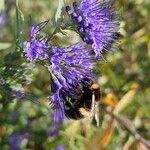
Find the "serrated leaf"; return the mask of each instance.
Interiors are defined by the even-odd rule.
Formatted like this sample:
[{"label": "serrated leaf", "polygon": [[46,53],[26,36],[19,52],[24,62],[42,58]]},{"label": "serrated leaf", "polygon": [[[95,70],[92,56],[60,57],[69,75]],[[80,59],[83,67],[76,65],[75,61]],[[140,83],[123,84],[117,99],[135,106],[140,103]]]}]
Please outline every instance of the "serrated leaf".
[{"label": "serrated leaf", "polygon": [[0,42],[0,50],[8,49],[11,45],[11,43],[5,42]]},{"label": "serrated leaf", "polygon": [[63,19],[64,13],[64,7],[65,5],[64,0],[59,0],[59,2],[57,10],[55,16],[55,22],[57,27],[59,27]]},{"label": "serrated leaf", "polygon": [[19,7],[18,0],[16,0],[16,8],[17,22],[17,46],[18,46],[23,49],[23,31],[24,17],[22,12]]}]

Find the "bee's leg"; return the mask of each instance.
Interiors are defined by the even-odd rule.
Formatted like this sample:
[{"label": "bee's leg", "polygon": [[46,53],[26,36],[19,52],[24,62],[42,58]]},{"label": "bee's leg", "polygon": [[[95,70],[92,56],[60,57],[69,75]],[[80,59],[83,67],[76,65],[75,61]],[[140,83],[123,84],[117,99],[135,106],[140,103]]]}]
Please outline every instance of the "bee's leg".
[{"label": "bee's leg", "polygon": [[95,94],[93,91],[92,98],[92,103],[91,108],[90,119],[91,123],[94,116],[97,126],[99,126],[99,103],[95,101]]},{"label": "bee's leg", "polygon": [[94,118],[95,110],[95,103],[96,105],[95,98],[95,92],[93,92],[92,95],[92,102],[90,114],[89,120],[90,118],[90,122],[92,122],[93,116]]},{"label": "bee's leg", "polygon": [[96,102],[95,107],[95,118],[97,126],[99,126],[99,104],[100,103]]}]

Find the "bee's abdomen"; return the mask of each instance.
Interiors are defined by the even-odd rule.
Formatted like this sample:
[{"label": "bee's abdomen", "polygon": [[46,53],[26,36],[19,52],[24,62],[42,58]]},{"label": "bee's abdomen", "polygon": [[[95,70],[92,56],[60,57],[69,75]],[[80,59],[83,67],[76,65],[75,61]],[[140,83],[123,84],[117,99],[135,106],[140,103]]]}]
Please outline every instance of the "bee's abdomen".
[{"label": "bee's abdomen", "polygon": [[66,110],[65,113],[66,117],[70,119],[78,120],[84,118],[84,116],[80,113],[79,109],[68,109],[70,110]]},{"label": "bee's abdomen", "polygon": [[82,93],[78,95],[80,96],[74,98],[70,97],[69,98],[64,96],[64,101],[65,115],[67,118],[77,120],[84,118],[89,115],[90,112],[91,114],[91,110],[93,103],[92,105],[93,93],[95,97],[94,96],[94,101],[98,102],[99,101],[100,101],[101,96],[100,92],[100,88],[99,85],[92,82],[93,83],[91,83],[87,86],[83,86]]}]

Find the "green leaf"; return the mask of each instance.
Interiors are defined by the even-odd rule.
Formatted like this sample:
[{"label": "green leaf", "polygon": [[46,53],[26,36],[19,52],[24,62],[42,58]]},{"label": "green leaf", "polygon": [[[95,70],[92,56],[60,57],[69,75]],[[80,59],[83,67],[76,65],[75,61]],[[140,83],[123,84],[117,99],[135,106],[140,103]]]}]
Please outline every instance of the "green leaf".
[{"label": "green leaf", "polygon": [[15,63],[18,63],[21,57],[21,52],[13,52],[15,53],[10,53],[5,56],[5,63],[7,64],[11,64],[11,65]]},{"label": "green leaf", "polygon": [[19,7],[18,0],[16,0],[16,8],[17,22],[17,46],[19,46],[22,50],[23,48],[23,31],[24,17],[22,12]]},{"label": "green leaf", "polygon": [[59,2],[57,10],[55,16],[55,22],[57,27],[59,27],[60,26],[64,16],[64,7],[65,5],[64,0],[59,0]]},{"label": "green leaf", "polygon": [[0,42],[0,50],[8,49],[11,45],[11,43],[5,42]]},{"label": "green leaf", "polygon": [[41,104],[36,96],[30,94],[26,94],[25,97],[27,100],[31,101],[36,104],[40,104],[39,105]]}]

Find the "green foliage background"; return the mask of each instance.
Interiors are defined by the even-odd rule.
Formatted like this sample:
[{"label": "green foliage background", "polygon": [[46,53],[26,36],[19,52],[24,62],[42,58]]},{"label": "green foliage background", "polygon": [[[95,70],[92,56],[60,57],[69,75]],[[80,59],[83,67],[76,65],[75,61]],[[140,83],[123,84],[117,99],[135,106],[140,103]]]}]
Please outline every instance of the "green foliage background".
[{"label": "green foliage background", "polygon": [[[28,71],[24,65],[21,73],[21,64],[28,62],[22,56],[21,44],[19,49],[15,47],[24,40],[28,40],[28,32],[31,21],[34,22],[40,22],[49,19],[51,20],[49,26],[44,33],[52,33],[55,28],[54,18],[58,5],[58,1],[48,0],[19,0],[19,7],[24,16],[24,22],[16,22],[16,11],[15,2],[9,7],[10,3],[6,0],[5,5],[2,7],[2,0],[0,0],[0,8],[9,8],[9,19],[2,31],[3,35],[0,39],[0,72],[7,84],[2,84],[2,79],[0,86],[0,149],[5,150],[9,149],[8,138],[9,135],[18,135],[23,132],[28,132],[30,135],[29,139],[20,143],[21,149],[42,149],[53,150],[57,145],[62,144],[69,150],[79,150],[88,149],[87,146],[98,137],[101,137],[102,133],[107,125],[107,115],[102,111],[100,111],[100,127],[96,127],[94,124],[87,128],[81,121],[75,121],[67,120],[63,126],[59,136],[55,139],[49,136],[48,133],[52,126],[51,115],[51,110],[47,98],[50,94],[50,77],[49,73],[44,66],[37,64]],[[149,0],[118,0],[115,4],[121,15],[121,25],[120,32],[122,36],[118,45],[119,48],[112,54],[107,54],[106,58],[107,62],[100,62],[97,68],[97,71],[100,75],[99,83],[101,87],[102,97],[103,102],[111,92],[120,100],[123,97],[125,93],[129,91],[131,86],[135,83],[139,85],[139,89],[136,93],[132,101],[121,113],[124,115],[135,123],[140,134],[146,139],[150,139],[150,22],[150,4]],[[111,150],[122,149],[128,141],[134,141],[130,133],[124,130],[122,125],[118,124],[116,130],[110,135],[110,139],[108,143],[105,140],[106,144],[105,149]],[[78,36],[74,33],[70,31],[65,31],[69,35],[66,37],[60,33],[55,35],[52,43],[65,46],[74,43],[79,40]],[[24,88],[26,92],[31,92],[38,100],[35,98],[28,98],[22,101],[15,99],[9,95],[9,88],[11,87],[19,89]],[[99,144],[100,140],[93,142],[93,149],[100,149]],[[17,33],[23,30],[23,36],[16,41]],[[23,80],[27,78],[28,82],[32,78],[31,84],[25,84]],[[21,24],[19,31],[17,31],[17,23]],[[67,0],[66,5],[70,4],[72,0]],[[29,119],[32,120],[29,126]],[[19,78],[21,74],[23,77]]]}]

